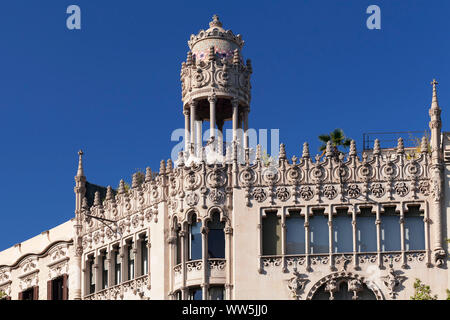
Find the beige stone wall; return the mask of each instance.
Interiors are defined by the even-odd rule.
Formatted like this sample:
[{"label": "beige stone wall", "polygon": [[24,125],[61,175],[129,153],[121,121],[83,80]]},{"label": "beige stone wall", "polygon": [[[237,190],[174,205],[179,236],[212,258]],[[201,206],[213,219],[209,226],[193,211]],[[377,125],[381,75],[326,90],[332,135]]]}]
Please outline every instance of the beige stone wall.
[{"label": "beige stone wall", "polygon": [[4,291],[13,299],[18,299],[19,293],[34,286],[39,286],[39,299],[43,300],[47,299],[47,281],[57,277],[63,274],[69,274],[69,299],[71,295],[70,287],[71,289],[70,281],[77,276],[78,272],[72,262],[71,258],[73,255],[73,221],[71,220],[16,245],[1,252],[0,253],[0,290]]}]

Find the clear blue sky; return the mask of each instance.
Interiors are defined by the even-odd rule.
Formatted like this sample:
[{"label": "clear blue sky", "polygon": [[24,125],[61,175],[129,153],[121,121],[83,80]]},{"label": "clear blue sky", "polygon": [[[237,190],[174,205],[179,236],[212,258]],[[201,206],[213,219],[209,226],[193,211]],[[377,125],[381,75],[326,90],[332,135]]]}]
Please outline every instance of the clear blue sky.
[{"label": "clear blue sky", "polygon": [[[428,110],[431,100],[431,81],[435,76],[439,82],[439,100],[442,108],[443,130],[449,130],[450,86],[450,18],[450,0],[370,1],[359,0],[275,1],[228,1],[224,2],[202,1],[178,2],[174,1],[50,0],[3,0],[0,6],[0,117],[1,167],[0,200],[0,251],[68,220],[74,216],[74,177],[77,165],[77,152],[81,147],[85,153],[85,172],[89,182],[116,187],[121,177],[130,182],[132,173],[147,166],[157,170],[161,159],[168,159],[175,143],[170,141],[171,131],[184,125],[181,102],[180,67],[188,52],[187,40],[191,34],[207,27],[212,15],[217,12],[226,28],[242,35],[245,41],[244,56],[252,59],[253,70],[250,126],[256,128],[280,128],[280,141],[285,143],[288,155],[300,155],[303,142],[308,141],[314,154],[319,146],[317,136],[339,127],[361,147],[362,132],[424,130],[428,128]],[[66,9],[71,3],[81,6],[82,30],[72,32],[66,28]],[[381,7],[381,30],[367,30],[365,9],[373,3]]]}]

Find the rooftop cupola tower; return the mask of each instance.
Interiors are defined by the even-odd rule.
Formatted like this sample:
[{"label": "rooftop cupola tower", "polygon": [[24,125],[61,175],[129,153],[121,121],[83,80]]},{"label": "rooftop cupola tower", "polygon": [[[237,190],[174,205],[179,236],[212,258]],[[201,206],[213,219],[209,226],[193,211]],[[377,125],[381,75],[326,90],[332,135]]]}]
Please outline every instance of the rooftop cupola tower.
[{"label": "rooftop cupola tower", "polygon": [[197,35],[191,35],[188,43],[190,50],[187,55],[186,61],[182,63],[181,74],[183,110],[185,117],[185,150],[195,154],[202,146],[202,121],[210,121],[210,140],[219,153],[223,154],[223,126],[225,121],[232,121],[233,135],[233,141],[238,141],[238,129],[244,129],[244,148],[248,148],[248,141],[246,132],[248,128],[248,114],[250,110],[251,89],[250,78],[252,71],[251,63],[249,58],[244,65],[241,52],[244,43],[240,35],[236,35],[230,30],[225,30],[218,16],[214,15],[207,30],[200,30]]}]

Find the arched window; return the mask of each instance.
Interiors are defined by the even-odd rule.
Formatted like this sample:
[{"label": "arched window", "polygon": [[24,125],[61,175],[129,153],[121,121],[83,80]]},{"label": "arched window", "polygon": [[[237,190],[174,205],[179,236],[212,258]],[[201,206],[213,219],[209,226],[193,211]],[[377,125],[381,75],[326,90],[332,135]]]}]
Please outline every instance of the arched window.
[{"label": "arched window", "polygon": [[195,214],[193,214],[191,218],[191,223],[189,227],[189,260],[195,260],[202,259],[202,243],[201,226],[201,222],[197,222],[197,218]]},{"label": "arched window", "polygon": [[305,220],[303,216],[301,216],[299,211],[290,212],[288,217],[286,217],[286,254],[305,254],[305,231],[304,222]]},{"label": "arched window", "polygon": [[220,216],[219,212],[214,212],[212,215],[212,220],[208,222],[208,230],[209,228],[208,237],[208,258],[225,258],[225,242],[224,227],[225,223],[220,220]]}]

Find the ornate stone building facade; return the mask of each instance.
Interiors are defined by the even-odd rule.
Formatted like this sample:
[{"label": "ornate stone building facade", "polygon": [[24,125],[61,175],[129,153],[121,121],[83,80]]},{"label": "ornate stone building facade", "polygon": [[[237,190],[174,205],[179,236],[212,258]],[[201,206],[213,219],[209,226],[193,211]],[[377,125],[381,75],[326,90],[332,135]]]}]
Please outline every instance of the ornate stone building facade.
[{"label": "ornate stone building facade", "polygon": [[[262,158],[260,148],[256,148],[254,157],[250,156],[247,134],[251,95],[250,77],[252,72],[250,60],[243,62],[241,51],[244,43],[240,36],[222,28],[222,24],[215,15],[208,29],[191,36],[188,43],[190,50],[181,70],[183,112],[185,116],[185,148],[176,162],[162,161],[158,172],[134,173],[130,189],[122,179],[117,190],[101,187],[87,182],[83,167],[83,152],[79,153],[78,171],[75,177],[75,217],[68,222],[0,253],[0,289],[13,299],[303,299],[409,299],[413,292],[413,283],[418,277],[443,299],[450,284],[447,259],[450,207],[450,133],[441,132],[441,114],[434,80],[431,106],[429,110],[431,135],[430,144],[424,137],[419,152],[406,148],[400,138],[396,149],[383,149],[377,139],[372,149],[358,156],[354,140],[347,155],[337,152],[328,144],[324,157],[311,157],[308,144],[304,142],[302,155],[288,160],[282,143],[276,163],[268,163]],[[232,146],[224,149],[223,126],[225,121],[232,121]],[[210,123],[210,139],[205,147],[201,142],[203,120]]]}]

